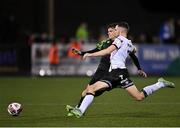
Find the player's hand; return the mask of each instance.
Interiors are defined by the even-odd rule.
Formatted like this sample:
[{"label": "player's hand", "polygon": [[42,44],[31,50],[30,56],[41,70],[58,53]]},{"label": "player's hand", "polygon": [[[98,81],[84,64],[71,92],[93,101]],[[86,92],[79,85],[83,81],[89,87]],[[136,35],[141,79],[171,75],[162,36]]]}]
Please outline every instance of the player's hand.
[{"label": "player's hand", "polygon": [[75,48],[72,48],[72,53],[76,54],[77,55],[81,55],[82,54],[81,51]]},{"label": "player's hand", "polygon": [[83,61],[84,60],[91,55],[89,54],[91,53],[85,53],[83,57]]},{"label": "player's hand", "polygon": [[138,74],[141,76],[146,78],[147,76],[147,74],[142,70],[138,70]]}]

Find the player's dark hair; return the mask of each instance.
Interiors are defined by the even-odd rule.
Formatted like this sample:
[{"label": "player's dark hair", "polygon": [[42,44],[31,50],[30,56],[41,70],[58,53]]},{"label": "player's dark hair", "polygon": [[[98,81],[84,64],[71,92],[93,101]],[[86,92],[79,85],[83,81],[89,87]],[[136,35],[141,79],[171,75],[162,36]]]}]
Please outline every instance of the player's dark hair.
[{"label": "player's dark hair", "polygon": [[107,29],[110,28],[115,28],[117,24],[118,26],[118,23],[117,23],[112,23],[107,25]]},{"label": "player's dark hair", "polygon": [[126,28],[128,33],[130,29],[130,28],[128,23],[124,21],[120,22],[119,21],[118,26],[121,27]]}]

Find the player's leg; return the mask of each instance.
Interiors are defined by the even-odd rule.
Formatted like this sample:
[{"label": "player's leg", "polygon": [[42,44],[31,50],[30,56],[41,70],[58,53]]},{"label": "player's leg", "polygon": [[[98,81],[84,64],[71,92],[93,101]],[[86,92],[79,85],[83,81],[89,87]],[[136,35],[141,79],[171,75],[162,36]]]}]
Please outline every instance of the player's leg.
[{"label": "player's leg", "polygon": [[[87,91],[87,89],[88,87],[84,90],[83,91],[81,95],[81,97],[78,103],[77,107],[79,107],[81,105],[82,101],[86,95]],[[96,91],[94,96],[97,97],[103,94],[106,90],[100,90]],[[87,86],[92,86],[93,85],[89,85]]]},{"label": "player's leg", "polygon": [[[75,107],[76,108],[78,108],[81,104],[85,96],[86,95],[87,89],[89,85],[87,85],[87,87],[82,91],[81,96],[81,97],[78,103]],[[74,115],[70,112],[75,108],[70,105],[66,105],[66,109],[68,112],[67,116],[69,117]]]},{"label": "player's leg", "polygon": [[122,88],[123,88],[135,99],[139,101],[144,99],[145,98],[145,94],[144,96],[143,92],[141,92],[137,89],[132,80],[130,80],[128,71],[126,70],[128,69],[119,69],[118,71],[119,75],[118,73],[119,78],[119,82],[117,83],[120,83],[121,87]]},{"label": "player's leg", "polygon": [[99,80],[96,79],[99,78],[95,76],[97,76],[96,73],[97,75],[97,71],[93,76],[91,80],[87,86],[86,87],[81,94],[80,100],[79,101],[77,105],[78,108],[81,104],[83,100],[86,95],[88,86],[92,85]]},{"label": "player's leg", "polygon": [[159,81],[154,84],[144,87],[141,92],[137,89],[135,85],[133,85],[127,88],[126,89],[130,95],[134,98],[139,101],[143,100],[144,98],[150,95],[156,91],[160,89],[165,87],[169,87],[174,88],[175,86],[173,85],[175,84],[169,81],[167,81],[162,78],[161,78],[157,80]]},{"label": "player's leg", "polygon": [[137,86],[133,85],[124,89],[128,90],[127,91],[135,100],[140,101],[144,99],[145,97],[144,93],[139,91],[136,87]]},{"label": "player's leg", "polygon": [[[85,96],[86,96],[87,92],[89,86],[91,86],[91,85],[89,85],[86,87],[86,89],[83,90],[83,92],[81,93],[81,97],[77,105],[74,107],[79,108],[84,98],[85,98]],[[73,116],[73,114],[70,111],[74,109],[75,108],[69,105],[66,105],[66,109],[69,113],[67,114],[67,116]],[[106,90],[101,89],[101,90],[98,90],[95,93],[94,97],[96,97],[102,95]],[[92,84],[93,85],[93,84]]]},{"label": "player's leg", "polygon": [[[90,85],[88,85],[86,89],[85,88],[81,94],[81,97],[78,103],[77,107],[79,107],[81,105],[82,101],[86,95],[88,87],[88,86],[92,86]],[[94,96],[96,97],[101,95],[107,90],[100,90],[96,91]]]},{"label": "player's leg", "polygon": [[71,111],[71,113],[72,113],[77,117],[81,117],[91,103],[93,102],[94,98],[95,92],[100,90],[104,90],[110,87],[109,86],[108,84],[104,82],[99,81],[97,82],[93,85],[92,86],[88,86],[88,89],[86,95],[81,104],[79,108],[76,108]]},{"label": "player's leg", "polygon": [[78,108],[81,104],[83,100],[86,95],[87,91],[87,89],[89,85],[87,85],[86,90],[85,88],[81,94],[81,97],[77,105]]},{"label": "player's leg", "polygon": [[94,98],[94,96],[96,92],[97,91],[104,90],[108,88],[109,87],[107,83],[99,81],[97,82],[93,85],[92,86],[88,86],[88,89],[85,97],[80,107],[78,108],[80,109],[83,114],[87,108],[92,102]]},{"label": "player's leg", "polygon": [[[88,87],[91,86],[93,86],[96,82],[100,80],[105,76],[107,76],[108,72],[108,70],[103,69],[102,70],[99,66],[96,71],[88,85],[84,91],[82,92],[81,97],[78,103],[77,107],[79,107],[81,105],[82,101],[86,95]],[[96,97],[101,95],[106,91],[104,90],[99,90],[95,92],[94,96]]]},{"label": "player's leg", "polygon": [[162,78],[160,78],[157,80],[159,81],[154,84],[144,87],[142,90],[145,95],[145,96],[149,96],[150,95],[156,91],[162,88],[166,87],[175,88],[175,84],[172,82],[166,80]]}]

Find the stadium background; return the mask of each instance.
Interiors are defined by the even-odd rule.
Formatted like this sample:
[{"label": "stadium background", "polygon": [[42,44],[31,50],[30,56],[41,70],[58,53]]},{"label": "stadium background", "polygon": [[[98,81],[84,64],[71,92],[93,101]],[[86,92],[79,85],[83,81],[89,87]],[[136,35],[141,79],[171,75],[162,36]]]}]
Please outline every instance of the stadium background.
[{"label": "stadium background", "polygon": [[[172,18],[177,22],[180,18],[180,13],[177,2],[173,2],[160,1],[161,4],[157,4],[156,1],[150,0],[145,1],[141,0],[113,0],[109,1],[81,0],[11,0],[4,0],[0,2],[0,96],[0,126],[65,126],[69,127],[78,126],[103,126],[158,126],[180,126],[179,120],[180,108],[180,99],[178,83],[179,83],[180,55],[179,29],[176,25],[176,40],[172,41],[167,44],[159,40],[159,34],[160,28],[167,19]],[[177,86],[175,90],[162,90],[141,103],[133,102],[123,90],[116,90],[105,94],[96,101],[88,111],[87,115],[81,120],[66,117],[66,112],[64,108],[65,104],[75,104],[79,97],[80,92],[89,81],[91,77],[78,77],[81,76],[91,76],[95,70],[100,58],[93,58],[83,61],[80,59],[68,57],[68,53],[70,42],[76,38],[76,31],[79,25],[83,22],[88,24],[89,38],[83,41],[81,48],[85,50],[90,49],[95,47],[95,43],[104,37],[105,27],[108,23],[126,20],[127,21],[130,25],[131,29],[129,38],[133,40],[138,50],[137,54],[144,70],[148,73],[149,77],[143,80],[137,77],[131,77],[140,89],[144,86],[155,82],[159,76],[163,76],[167,79],[173,81]],[[51,71],[48,59],[48,51],[53,40],[58,43],[60,61],[56,72]],[[22,103],[24,109],[21,115],[17,118],[13,118],[7,114],[6,108],[9,103],[14,101]],[[127,65],[131,75],[136,75],[136,69],[131,63],[129,59]],[[144,40],[138,39],[144,34],[148,37]]]},{"label": "stadium background", "polygon": [[[32,46],[36,43],[43,43],[50,44],[52,40],[56,40],[61,48],[66,46],[71,42],[71,38],[75,38],[77,27],[83,22],[87,23],[89,35],[88,40],[84,44],[85,49],[94,47],[96,42],[100,40],[100,35],[106,34],[105,27],[108,23],[120,21],[121,20],[128,21],[131,27],[130,36],[133,42],[138,45],[142,43],[139,36],[146,36],[146,40],[142,44],[153,44],[157,45],[162,44],[158,39],[160,28],[165,21],[169,18],[174,18],[175,21],[179,19],[179,11],[176,7],[176,3],[170,2],[162,2],[161,7],[159,4],[155,4],[155,1],[150,1],[144,2],[140,0],[136,0],[132,1],[128,0],[124,1],[117,1],[115,0],[111,2],[105,1],[83,1],[79,0],[75,1],[68,0],[64,1],[54,0],[53,1],[49,0],[31,0],[27,1],[19,0],[16,1],[8,0],[1,2],[0,16],[1,18],[0,24],[1,28],[0,33],[0,42],[1,48],[0,61],[0,74],[4,75],[9,74],[31,75],[33,67],[32,57]],[[61,49],[60,54],[60,59],[66,56],[65,49],[63,52]],[[169,43],[179,47],[179,42],[174,41]],[[32,36],[36,36],[37,39],[32,41]],[[179,37],[179,28],[179,27],[177,27],[178,33],[175,35]],[[40,39],[44,36],[51,39]],[[176,52],[180,52],[177,49]],[[88,44],[91,43],[91,46]],[[59,63],[63,63],[62,61]],[[164,62],[167,64],[168,62]]]}]

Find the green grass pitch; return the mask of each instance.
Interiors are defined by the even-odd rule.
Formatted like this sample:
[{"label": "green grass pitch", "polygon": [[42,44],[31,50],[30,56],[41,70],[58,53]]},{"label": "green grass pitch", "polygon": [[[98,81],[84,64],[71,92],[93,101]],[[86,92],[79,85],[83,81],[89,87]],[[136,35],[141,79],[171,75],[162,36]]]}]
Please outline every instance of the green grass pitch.
[{"label": "green grass pitch", "polygon": [[[180,126],[180,78],[176,77],[164,77],[168,80],[173,81],[176,85],[176,89],[165,88],[160,90],[141,102],[134,101],[127,93],[124,89],[115,89],[109,92],[104,93],[103,95],[95,99],[92,105],[88,109],[84,117],[78,119],[74,117],[67,117],[65,108],[65,104],[76,105],[80,97],[81,92],[90,79],[86,77],[0,77],[0,127],[7,127],[11,126],[16,127],[42,127],[40,126],[48,127],[52,126],[67,127],[112,127],[110,126],[118,127],[129,126],[133,127],[140,126],[145,127],[150,126],[163,127]],[[10,116],[7,111],[7,105],[12,102],[20,102],[23,106],[23,111],[19,116],[15,117]],[[142,89],[145,85],[148,85],[157,81],[158,77],[150,77],[145,79],[138,77],[132,77],[132,79],[138,88],[138,89]]]}]

